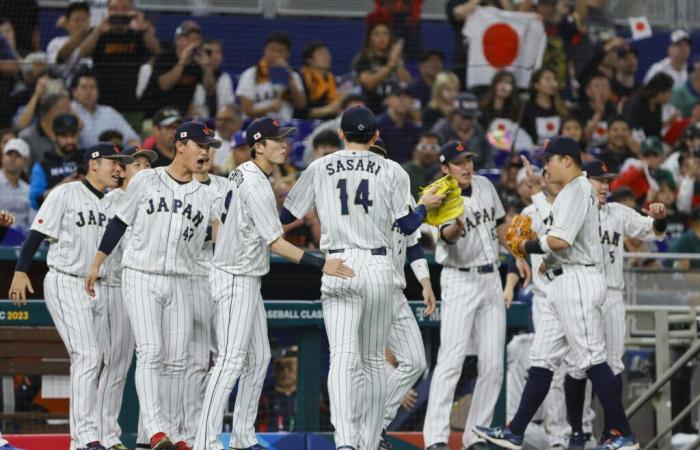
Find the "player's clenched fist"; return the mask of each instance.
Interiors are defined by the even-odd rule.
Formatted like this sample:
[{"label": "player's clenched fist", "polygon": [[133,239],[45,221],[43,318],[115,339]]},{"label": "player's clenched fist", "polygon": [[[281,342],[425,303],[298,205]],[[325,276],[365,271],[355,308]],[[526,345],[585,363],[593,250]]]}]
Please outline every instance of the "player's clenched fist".
[{"label": "player's clenched fist", "polygon": [[648,209],[641,210],[646,214],[655,219],[661,220],[665,218],[667,214],[666,208],[663,203],[653,203],[649,205]]},{"label": "player's clenched fist", "polygon": [[94,287],[97,280],[99,276],[99,266],[92,264],[88,273],[85,278],[85,290],[87,294],[91,297],[95,297],[96,293]]},{"label": "player's clenched fist", "polygon": [[15,217],[13,214],[8,211],[4,210],[0,210],[0,227],[7,228],[14,224],[15,222]]},{"label": "player's clenched fist", "polygon": [[14,274],[8,295],[13,304],[17,306],[24,306],[27,302],[27,297],[26,292],[28,291],[33,294],[34,292],[31,282],[27,274],[23,272],[16,272]]},{"label": "player's clenched fist", "polygon": [[327,275],[339,277],[344,279],[354,277],[355,275],[354,271],[350,267],[343,264],[345,260],[339,259],[329,259],[325,261],[322,270],[322,272]]}]

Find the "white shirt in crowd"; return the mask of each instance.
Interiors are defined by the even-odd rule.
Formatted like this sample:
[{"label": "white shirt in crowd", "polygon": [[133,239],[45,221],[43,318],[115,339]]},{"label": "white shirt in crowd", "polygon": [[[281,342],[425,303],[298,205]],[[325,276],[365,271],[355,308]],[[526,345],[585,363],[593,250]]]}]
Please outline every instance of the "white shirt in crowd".
[{"label": "white shirt in crowd", "polygon": [[[256,107],[264,107],[270,104],[279,96],[288,90],[287,86],[279,84],[274,84],[269,81],[261,83],[256,83],[255,79],[257,67],[253,66],[245,70],[240,77],[237,88],[235,93],[237,97],[245,97],[251,100]],[[284,121],[293,119],[294,107],[290,101],[286,101],[278,112],[271,112],[266,116],[276,119]],[[302,81],[298,73],[293,72],[292,77],[298,89],[303,92],[303,86]]]},{"label": "white shirt in crowd", "polygon": [[668,74],[674,81],[674,88],[682,87],[687,80],[688,74],[686,65],[679,71],[672,67],[670,59],[667,57],[653,64],[648,70],[644,78],[644,84],[648,83],[651,78],[658,73],[662,72]]}]

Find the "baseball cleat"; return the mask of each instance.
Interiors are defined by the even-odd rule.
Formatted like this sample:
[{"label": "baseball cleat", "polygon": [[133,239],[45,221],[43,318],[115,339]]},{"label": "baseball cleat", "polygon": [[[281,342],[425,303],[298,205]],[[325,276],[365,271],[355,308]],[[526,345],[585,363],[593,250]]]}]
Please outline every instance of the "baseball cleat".
[{"label": "baseball cleat", "polygon": [[236,449],[232,447],[228,450],[267,450],[267,448],[262,446],[261,444],[255,444],[253,446],[241,449]]},{"label": "baseball cleat", "polygon": [[191,448],[185,441],[178,441],[172,446],[172,450],[192,450],[192,446]]},{"label": "baseball cleat", "polygon": [[502,448],[510,450],[522,450],[523,436],[513,434],[508,427],[494,427],[492,428],[475,426],[473,430],[480,438],[484,439],[490,443]]},{"label": "baseball cleat", "polygon": [[609,439],[597,447],[596,450],[639,450],[640,448],[639,444],[638,444],[634,435],[625,436],[621,436],[617,430],[611,430]]},{"label": "baseball cleat", "polygon": [[128,449],[124,444],[120,443],[117,444],[109,448],[108,450],[128,450]]},{"label": "baseball cleat", "polygon": [[587,442],[589,438],[585,433],[578,432],[572,433],[569,439],[569,443],[567,449],[568,450],[585,450]]},{"label": "baseball cleat", "polygon": [[108,450],[98,441],[95,441],[88,443],[84,449],[87,450]]},{"label": "baseball cleat", "polygon": [[449,450],[449,448],[446,443],[441,442],[429,446],[426,450]]},{"label": "baseball cleat", "polygon": [[388,441],[387,435],[386,433],[386,429],[383,429],[381,435],[378,450],[392,450],[393,447],[391,445]]},{"label": "baseball cleat", "polygon": [[169,437],[163,432],[158,432],[152,436],[150,440],[150,444],[151,450],[165,450],[173,448],[173,444]]}]

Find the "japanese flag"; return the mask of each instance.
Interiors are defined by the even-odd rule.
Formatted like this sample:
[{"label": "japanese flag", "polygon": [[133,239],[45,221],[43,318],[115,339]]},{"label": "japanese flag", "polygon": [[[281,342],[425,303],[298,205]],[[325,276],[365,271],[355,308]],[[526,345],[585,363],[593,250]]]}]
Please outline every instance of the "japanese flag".
[{"label": "japanese flag", "polygon": [[648,38],[653,35],[652,30],[647,18],[644,16],[639,17],[629,17],[628,22],[630,26],[631,31],[633,40],[638,40]]},{"label": "japanese flag", "polygon": [[479,7],[466,19],[462,32],[469,44],[467,76],[467,87],[489,85],[497,70],[507,70],[513,73],[520,88],[527,88],[532,72],[541,66],[546,43],[546,37],[543,25],[535,13],[506,11],[491,7]]},{"label": "japanese flag", "polygon": [[560,117],[556,116],[552,116],[548,117],[536,117],[535,121],[536,123],[536,129],[538,137],[538,144],[542,145],[546,139],[551,138],[558,135],[560,127]]},{"label": "japanese flag", "polygon": [[591,139],[591,144],[595,146],[601,145],[606,143],[608,139],[608,132],[607,134],[608,127],[608,123],[604,121],[601,121],[596,124]]}]

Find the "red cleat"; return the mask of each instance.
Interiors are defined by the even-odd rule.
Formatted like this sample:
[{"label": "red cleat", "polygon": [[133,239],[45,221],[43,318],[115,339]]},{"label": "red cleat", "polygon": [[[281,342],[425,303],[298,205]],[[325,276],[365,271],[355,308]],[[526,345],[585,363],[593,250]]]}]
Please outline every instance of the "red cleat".
[{"label": "red cleat", "polygon": [[169,437],[163,432],[158,432],[151,437],[150,442],[150,446],[152,450],[165,450],[172,449],[173,445]]},{"label": "red cleat", "polygon": [[172,450],[192,450],[192,446],[191,448],[185,441],[179,441],[173,445]]}]

